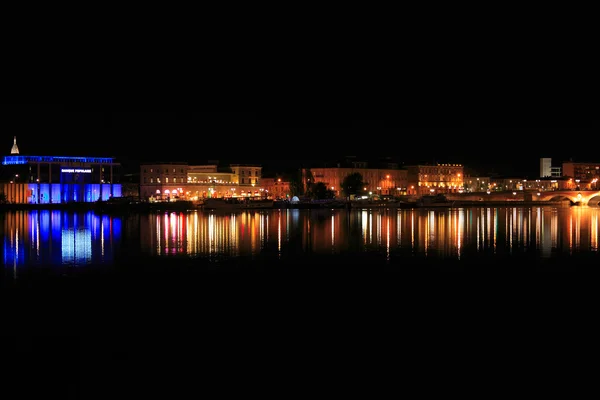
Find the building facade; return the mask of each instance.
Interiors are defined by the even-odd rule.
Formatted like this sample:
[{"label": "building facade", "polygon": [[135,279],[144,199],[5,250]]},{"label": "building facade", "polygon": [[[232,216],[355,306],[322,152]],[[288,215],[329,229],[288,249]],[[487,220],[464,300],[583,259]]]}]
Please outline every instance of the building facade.
[{"label": "building facade", "polygon": [[354,173],[359,173],[362,177],[364,185],[363,191],[366,193],[377,194],[381,196],[393,196],[406,194],[407,190],[407,171],[403,169],[394,169],[368,168],[366,164],[361,165],[359,164],[355,167],[331,167],[303,169],[302,173],[304,188],[306,190],[312,179],[312,183],[324,183],[326,187],[334,192],[336,197],[345,196],[342,190],[342,184],[345,178]]},{"label": "building facade", "polygon": [[286,199],[291,197],[291,191],[290,182],[284,179],[277,177],[279,178],[262,178],[261,187],[266,191],[266,196],[275,199]]},{"label": "building facade", "polygon": [[140,197],[147,200],[170,201],[181,199],[186,200],[199,200],[203,198],[224,197],[250,197],[265,196],[264,189],[261,185],[262,166],[234,164],[224,171],[219,171],[218,165],[189,165],[183,162],[163,162],[159,163],[145,164],[140,165]]},{"label": "building facade", "polygon": [[9,203],[28,204],[62,203],[79,202],[92,202],[121,196],[121,186],[120,181],[121,165],[110,157],[72,157],[23,155],[19,153],[15,138],[10,155],[3,157],[2,166],[0,173],[0,191]]},{"label": "building facade", "polygon": [[562,176],[561,171],[561,167],[552,166],[552,158],[540,158],[540,178],[554,177],[555,178]]},{"label": "building facade", "polygon": [[551,175],[552,159],[550,158],[540,158],[540,177],[550,177]]},{"label": "building facade", "polygon": [[491,191],[493,188],[490,177],[478,176],[465,176],[463,182],[463,186],[464,192],[484,192]]},{"label": "building facade", "polygon": [[563,176],[575,179],[582,181],[586,181],[590,182],[594,179],[600,178],[600,163],[567,162],[562,163],[562,172]]},{"label": "building facade", "polygon": [[439,164],[435,165],[415,165],[407,167],[408,190],[408,194],[421,196],[423,195],[451,193],[458,193],[464,190],[464,167],[460,164]]}]

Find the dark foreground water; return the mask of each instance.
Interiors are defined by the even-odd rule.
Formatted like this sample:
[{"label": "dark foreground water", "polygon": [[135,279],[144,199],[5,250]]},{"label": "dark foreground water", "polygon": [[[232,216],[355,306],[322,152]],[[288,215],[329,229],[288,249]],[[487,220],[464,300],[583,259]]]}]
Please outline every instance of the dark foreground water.
[{"label": "dark foreground water", "polygon": [[[455,370],[458,362],[480,367],[490,360],[510,362],[512,376],[530,374],[532,361],[521,371],[516,357],[536,353],[536,361],[560,358],[566,330],[582,335],[591,332],[595,314],[588,311],[597,304],[600,208],[517,208],[402,209],[396,210],[277,210],[112,215],[50,211],[11,212],[0,215],[1,236],[3,361],[13,366],[8,382],[25,394],[36,397],[57,393],[64,398],[91,398],[91,394],[133,398],[158,394],[170,398],[206,394],[216,386],[221,396],[271,395],[275,397],[335,395],[341,391],[371,397],[386,382],[397,382],[398,375],[413,383],[432,376],[432,365],[444,371]],[[486,368],[466,369],[461,373],[482,382],[495,374],[477,375]],[[569,340],[569,355],[583,340]],[[468,384],[453,390],[464,394]],[[424,391],[429,384],[422,381],[418,389]],[[364,378],[375,372],[376,382]]]}]

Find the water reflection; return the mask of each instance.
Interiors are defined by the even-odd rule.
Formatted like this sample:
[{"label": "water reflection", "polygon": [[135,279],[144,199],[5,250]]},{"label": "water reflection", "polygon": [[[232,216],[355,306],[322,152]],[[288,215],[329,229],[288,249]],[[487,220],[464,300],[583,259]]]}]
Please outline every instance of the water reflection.
[{"label": "water reflection", "polygon": [[410,257],[447,258],[462,259],[471,255],[497,256],[532,252],[543,259],[562,254],[598,252],[599,215],[600,209],[583,207],[557,208],[482,207],[478,208],[398,210],[250,210],[227,213],[201,212],[173,212],[115,217],[90,213],[73,213],[57,211],[14,212],[1,215],[4,265],[13,267],[26,264],[58,264],[81,265],[113,262],[118,250],[133,256],[137,254],[160,257],[201,257],[210,259],[267,256],[281,260],[292,259],[300,255],[375,254],[388,260]]},{"label": "water reflection", "polygon": [[598,208],[503,208],[471,208],[428,210],[362,210],[348,212],[344,210],[294,210],[248,211],[226,214],[200,213],[174,213],[142,217],[140,229],[144,236],[141,241],[145,253],[156,255],[182,254],[192,256],[228,256],[253,255],[272,250],[279,256],[294,252],[326,254],[374,251],[384,253],[389,260],[394,254],[418,254],[427,256],[459,258],[469,253],[511,254],[531,250],[538,251],[541,257],[551,257],[555,252],[598,251]]},{"label": "water reflection", "polygon": [[2,260],[5,266],[15,267],[27,264],[72,265],[82,265],[111,263],[113,259],[113,253],[118,244],[121,234],[121,219],[96,215],[92,212],[78,213],[59,211],[41,210],[39,211],[22,211],[5,213],[0,216],[2,229],[3,253]]}]

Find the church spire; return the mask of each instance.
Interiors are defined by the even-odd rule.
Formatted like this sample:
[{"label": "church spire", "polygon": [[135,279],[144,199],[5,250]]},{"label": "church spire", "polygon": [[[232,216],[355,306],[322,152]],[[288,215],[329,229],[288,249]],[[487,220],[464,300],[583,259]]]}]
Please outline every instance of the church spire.
[{"label": "church spire", "polygon": [[14,136],[14,142],[11,150],[11,154],[19,154],[19,150],[16,141],[16,136]]}]

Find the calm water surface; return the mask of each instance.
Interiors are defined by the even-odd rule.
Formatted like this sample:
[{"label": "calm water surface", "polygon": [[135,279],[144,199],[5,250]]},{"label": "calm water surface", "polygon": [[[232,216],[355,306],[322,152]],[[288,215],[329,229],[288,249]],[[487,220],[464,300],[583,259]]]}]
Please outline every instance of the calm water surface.
[{"label": "calm water surface", "polygon": [[2,265],[16,276],[20,269],[36,266],[66,266],[82,268],[89,266],[114,266],[139,260],[206,265],[228,262],[255,261],[279,263],[312,262],[325,260],[329,263],[369,263],[399,265],[417,260],[431,262],[493,262],[527,257],[530,261],[557,260],[568,263],[576,256],[594,259],[598,257],[600,209],[583,207],[553,208],[490,207],[475,208],[398,210],[252,210],[232,212],[169,212],[153,214],[119,215],[103,215],[92,212],[36,211],[9,212],[1,215]]}]

